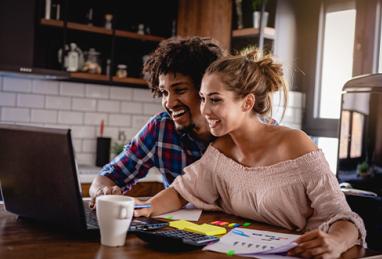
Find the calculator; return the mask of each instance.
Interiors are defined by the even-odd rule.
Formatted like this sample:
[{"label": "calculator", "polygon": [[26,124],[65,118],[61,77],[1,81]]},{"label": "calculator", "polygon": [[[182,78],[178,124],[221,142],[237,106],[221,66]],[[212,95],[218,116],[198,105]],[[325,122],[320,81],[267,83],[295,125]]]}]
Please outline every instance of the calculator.
[{"label": "calculator", "polygon": [[141,230],[150,230],[159,229],[167,226],[170,224],[167,222],[158,220],[150,218],[143,217],[139,217],[137,218],[133,218],[129,230],[129,232],[133,232]]},{"label": "calculator", "polygon": [[218,237],[194,233],[182,230],[174,229],[160,229],[162,230],[144,231],[136,231],[135,233],[138,237],[147,242],[151,245],[162,250],[179,250],[188,249],[199,248],[211,243],[217,242],[219,239]]}]

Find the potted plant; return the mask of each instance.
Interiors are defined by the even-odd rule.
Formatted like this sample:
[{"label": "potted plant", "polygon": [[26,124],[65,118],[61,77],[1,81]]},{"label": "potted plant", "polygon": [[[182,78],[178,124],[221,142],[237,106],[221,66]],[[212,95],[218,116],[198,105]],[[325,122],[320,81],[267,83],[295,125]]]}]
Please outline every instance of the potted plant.
[{"label": "potted plant", "polygon": [[357,174],[361,177],[363,178],[371,176],[371,171],[367,162],[365,161],[360,164],[358,164],[357,169]]},{"label": "potted plant", "polygon": [[[263,1],[264,0],[252,0],[253,19],[253,27],[255,28],[259,28],[260,26],[261,8]],[[267,26],[269,13],[266,11],[264,11],[262,19],[262,24],[265,28]]]}]

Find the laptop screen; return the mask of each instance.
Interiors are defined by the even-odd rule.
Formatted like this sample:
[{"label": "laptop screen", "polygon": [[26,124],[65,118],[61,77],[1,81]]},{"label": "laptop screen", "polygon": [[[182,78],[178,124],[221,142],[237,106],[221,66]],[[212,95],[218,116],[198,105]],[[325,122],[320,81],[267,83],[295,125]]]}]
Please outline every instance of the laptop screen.
[{"label": "laptop screen", "polygon": [[60,226],[69,230],[82,230],[86,228],[86,223],[77,174],[70,129],[59,129],[14,125],[0,124],[0,184],[6,210],[24,217]]}]

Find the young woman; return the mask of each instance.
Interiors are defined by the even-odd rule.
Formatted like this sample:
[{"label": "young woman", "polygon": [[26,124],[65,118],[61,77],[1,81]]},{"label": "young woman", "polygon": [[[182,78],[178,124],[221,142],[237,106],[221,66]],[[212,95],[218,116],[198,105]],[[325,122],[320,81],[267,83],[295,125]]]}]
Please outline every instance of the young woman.
[{"label": "young woman", "polygon": [[147,201],[153,205],[150,209],[136,210],[135,215],[153,216],[178,209],[190,202],[200,208],[207,210],[217,210],[262,222],[305,232],[297,241],[299,245],[290,251],[290,255],[309,257],[337,257],[355,244],[365,245],[365,229],[361,218],[350,209],[323,154],[302,131],[280,126],[261,123],[258,117],[271,113],[272,92],[283,90],[286,105],[287,89],[283,79],[282,67],[269,56],[261,57],[255,52],[244,56],[233,56],[220,59],[209,66],[203,78],[200,92],[202,113],[208,121],[211,133],[218,138],[209,147],[201,159],[184,169],[184,175],[176,179],[169,189],[163,191]]}]

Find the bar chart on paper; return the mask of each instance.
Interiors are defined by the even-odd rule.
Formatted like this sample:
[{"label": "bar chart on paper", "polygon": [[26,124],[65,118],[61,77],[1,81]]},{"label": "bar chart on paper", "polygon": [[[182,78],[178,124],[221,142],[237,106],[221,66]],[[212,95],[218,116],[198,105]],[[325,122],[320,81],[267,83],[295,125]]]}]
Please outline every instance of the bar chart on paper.
[{"label": "bar chart on paper", "polygon": [[206,250],[224,253],[230,255],[238,255],[249,256],[274,254],[278,254],[286,252],[297,245],[294,241],[300,236],[298,235],[287,234],[272,232],[241,228],[235,228],[227,234],[220,238],[219,242],[207,246],[202,250]]}]

